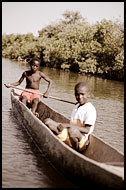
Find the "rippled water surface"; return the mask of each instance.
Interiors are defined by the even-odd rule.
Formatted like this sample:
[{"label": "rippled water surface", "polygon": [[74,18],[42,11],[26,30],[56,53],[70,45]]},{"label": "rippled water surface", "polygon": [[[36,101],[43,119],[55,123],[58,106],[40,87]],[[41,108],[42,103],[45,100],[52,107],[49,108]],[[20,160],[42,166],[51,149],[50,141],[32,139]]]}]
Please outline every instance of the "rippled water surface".
[{"label": "rippled water surface", "polygon": [[[15,118],[11,109],[10,93],[10,89],[4,88],[4,83],[13,82],[17,81],[21,76],[23,71],[28,69],[30,67],[28,65],[20,63],[6,59],[2,59],[2,127],[2,184],[3,188],[23,188],[27,187],[31,188],[58,187],[77,187],[76,185],[71,183],[69,180],[53,167],[49,161],[39,152],[33,141],[29,136],[23,126],[20,126]],[[83,76],[70,72],[65,72],[48,68],[41,67],[41,71],[47,75],[53,80],[53,84],[52,88],[50,92],[50,96],[59,97],[63,99],[75,102],[74,91],[74,85],[78,82],[83,80],[87,82],[91,91],[91,95],[90,100],[96,108],[97,112],[97,119],[95,127],[94,134],[107,142],[120,151],[124,153],[124,87],[122,82],[115,81],[103,79],[96,77],[87,76]],[[65,103],[55,100],[49,99],[43,99],[44,103],[45,102],[53,108],[60,112],[69,117],[73,108],[72,104]],[[45,92],[47,85],[46,81],[41,80],[40,89],[41,93]],[[22,86],[25,87],[25,81],[23,81]]]}]

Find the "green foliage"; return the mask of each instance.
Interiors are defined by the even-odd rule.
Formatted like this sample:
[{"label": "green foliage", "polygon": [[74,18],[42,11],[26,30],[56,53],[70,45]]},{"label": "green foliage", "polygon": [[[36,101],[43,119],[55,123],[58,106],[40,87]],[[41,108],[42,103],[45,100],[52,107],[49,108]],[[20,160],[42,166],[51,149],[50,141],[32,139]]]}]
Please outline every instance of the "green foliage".
[{"label": "green foliage", "polygon": [[[94,36],[94,39],[98,41],[97,42],[101,44],[101,50],[95,53],[97,62],[98,62],[97,69],[97,73],[106,75],[108,78],[117,79],[123,79],[124,77],[124,58],[123,54],[124,48],[124,34],[123,25],[117,21],[115,22],[103,20],[101,23],[97,23],[95,27],[97,28],[96,32]],[[118,72],[119,74],[119,75],[117,74]]]},{"label": "green foliage", "polygon": [[65,70],[71,70],[77,72],[94,74],[102,76],[103,75],[106,77],[111,79],[122,80],[124,79],[124,31],[123,24],[118,20],[114,21],[108,20],[103,20],[93,25],[89,25],[81,15],[77,12],[70,11],[66,11],[63,15],[64,19],[61,20],[57,23],[51,24],[39,31],[38,30],[39,36],[34,38],[33,34],[19,35],[21,34],[16,35],[12,34],[8,35],[4,35],[2,38],[2,56],[12,59],[19,59],[19,57],[24,60],[25,59],[29,59],[36,56],[42,60],[42,64],[51,67],[53,67]]},{"label": "green foliage", "polygon": [[81,62],[77,63],[79,64],[79,69],[80,73],[90,73],[94,74],[95,73],[97,68],[97,64],[96,60],[92,59],[89,57],[89,58],[84,61],[85,62]]}]

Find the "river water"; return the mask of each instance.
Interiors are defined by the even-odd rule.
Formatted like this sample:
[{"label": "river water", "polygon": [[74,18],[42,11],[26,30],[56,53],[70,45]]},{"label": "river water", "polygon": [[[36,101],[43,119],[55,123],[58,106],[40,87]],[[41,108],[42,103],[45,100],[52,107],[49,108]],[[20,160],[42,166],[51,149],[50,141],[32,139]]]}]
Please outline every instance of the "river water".
[{"label": "river water", "polygon": [[[16,82],[21,76],[23,71],[29,69],[29,65],[6,59],[2,59],[2,188],[46,188],[77,187],[76,185],[72,183],[64,176],[58,171],[54,167],[38,150],[32,140],[27,133],[25,129],[18,124],[18,122],[14,116],[11,107],[10,93],[10,89],[5,88],[4,83],[12,82]],[[52,96],[62,98],[62,99],[75,102],[74,91],[74,85],[80,81],[84,81],[88,83],[91,92],[91,96],[89,100],[95,107],[97,111],[97,118],[94,133],[97,136],[101,138],[120,151],[124,153],[124,83],[116,81],[108,80],[93,76],[84,76],[71,72],[64,72],[59,70],[43,67],[39,69],[43,72],[53,80],[53,85],[49,95]],[[70,115],[73,108],[72,104],[62,102],[48,98],[42,100],[53,108],[66,116],[70,118]],[[47,82],[41,79],[40,88],[41,93],[45,93],[47,86]],[[20,85],[25,88],[25,81]]]}]

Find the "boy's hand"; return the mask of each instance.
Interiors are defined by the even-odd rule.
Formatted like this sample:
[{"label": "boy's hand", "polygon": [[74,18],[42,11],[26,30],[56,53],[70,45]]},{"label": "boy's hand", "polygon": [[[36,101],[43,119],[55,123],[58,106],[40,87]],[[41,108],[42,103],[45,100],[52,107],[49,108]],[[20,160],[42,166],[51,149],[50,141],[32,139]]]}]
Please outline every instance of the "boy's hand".
[{"label": "boy's hand", "polygon": [[45,125],[47,125],[56,135],[61,134],[59,133],[63,130],[63,126],[59,123],[58,123],[53,120],[49,118],[46,118],[44,121]]},{"label": "boy's hand", "polygon": [[78,129],[72,127],[70,128],[69,129],[69,136],[73,147],[77,150],[78,150],[79,146],[79,142],[82,138],[82,134],[81,133]]},{"label": "boy's hand", "polygon": [[8,88],[12,87],[11,86],[11,84],[7,83],[9,84],[3,84]]},{"label": "boy's hand", "polygon": [[46,91],[43,95],[44,98],[48,98],[48,93]]}]

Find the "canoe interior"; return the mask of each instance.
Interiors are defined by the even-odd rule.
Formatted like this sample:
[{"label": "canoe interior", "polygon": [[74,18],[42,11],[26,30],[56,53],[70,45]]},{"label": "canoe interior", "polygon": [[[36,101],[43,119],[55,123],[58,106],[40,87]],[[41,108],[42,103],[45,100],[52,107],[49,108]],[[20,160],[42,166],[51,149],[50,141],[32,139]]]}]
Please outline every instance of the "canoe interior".
[{"label": "canoe interior", "polygon": [[[90,135],[90,143],[87,149],[87,150],[82,153],[83,154],[89,158],[90,158],[98,162],[107,163],[112,165],[123,166],[124,164],[124,158],[123,154],[106,143],[99,138],[95,137],[94,135]],[[64,123],[69,123],[69,119],[62,115],[57,112],[49,107],[45,104],[41,102],[40,102],[38,106],[37,112],[38,112],[40,116],[40,120],[43,122],[46,118],[50,118],[57,122]]]}]

